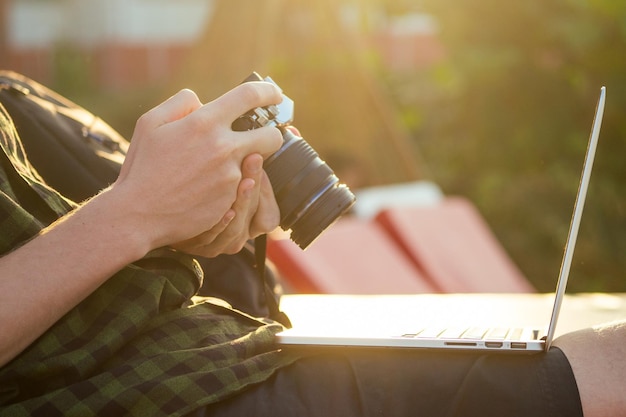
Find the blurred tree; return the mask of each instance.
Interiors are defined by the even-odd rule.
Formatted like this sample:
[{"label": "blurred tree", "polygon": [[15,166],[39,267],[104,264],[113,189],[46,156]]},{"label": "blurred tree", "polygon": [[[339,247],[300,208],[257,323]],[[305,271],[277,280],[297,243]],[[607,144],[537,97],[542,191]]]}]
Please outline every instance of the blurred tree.
[{"label": "blurred tree", "polygon": [[[626,248],[626,181],[626,168],[622,160],[626,145],[623,140],[626,124],[620,114],[626,103],[626,81],[623,76],[626,70],[626,7],[623,3],[606,0],[539,0],[511,3],[494,0],[422,0],[419,4],[422,9],[435,15],[440,22],[441,36],[448,50],[448,60],[436,68],[391,79],[401,107],[420,113],[413,132],[437,180],[447,192],[464,194],[476,202],[519,265],[540,290],[551,290],[558,268],[595,104],[600,86],[607,85],[608,101],[600,143],[572,275],[572,288],[576,290],[626,290],[626,260],[621,255]],[[402,1],[386,1],[391,11],[402,12],[414,6]],[[403,94],[420,88],[425,94]]]},{"label": "blurred tree", "polygon": [[[146,107],[181,87],[193,87],[205,101],[225,92],[255,70],[264,75],[271,75],[296,102],[296,125],[333,168],[364,165],[371,176],[365,183],[387,183],[422,177],[432,178],[449,194],[463,194],[475,202],[508,251],[540,291],[552,291],[562,252],[585,146],[600,85],[607,85],[608,100],[597,157],[572,271],[571,289],[581,291],[625,291],[626,247],[626,167],[624,163],[626,122],[621,114],[626,104],[626,2],[611,0],[529,0],[514,3],[489,0],[268,0],[252,3],[241,0],[216,0],[214,17],[179,78],[149,94],[126,91],[122,97],[99,94],[112,110],[94,109],[117,126],[119,119],[127,118],[129,127]],[[435,16],[448,57],[437,66],[406,72],[385,71],[363,36],[376,29],[380,9],[393,16],[416,11]],[[353,7],[352,25],[346,25],[346,5]]]},{"label": "blurred tree", "polygon": [[393,109],[393,104],[372,71],[367,48],[354,30],[341,20],[342,2],[327,0],[308,1],[300,0],[268,0],[251,4],[243,0],[217,0],[213,18],[188,63],[182,79],[207,99],[218,95],[240,82],[253,70],[272,77],[295,102],[295,123],[307,140],[337,172],[341,179],[341,171],[354,169],[370,173],[357,184],[390,183],[416,179],[425,174],[417,150]]}]

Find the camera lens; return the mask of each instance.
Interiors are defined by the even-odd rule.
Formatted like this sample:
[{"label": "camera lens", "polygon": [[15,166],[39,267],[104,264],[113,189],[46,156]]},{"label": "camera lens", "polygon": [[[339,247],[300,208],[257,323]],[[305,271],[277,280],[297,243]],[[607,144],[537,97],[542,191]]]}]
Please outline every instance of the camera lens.
[{"label": "camera lens", "polygon": [[[293,101],[283,94],[283,101],[276,106],[262,107],[251,110],[234,121],[232,126],[234,130],[243,131],[257,128],[270,124],[279,128],[283,136],[283,146],[265,161],[264,168],[270,180],[281,215],[280,226],[285,231],[291,230],[291,239],[303,249],[310,245],[323,231],[331,225],[354,204],[356,198],[347,186],[342,184],[329,166],[322,160],[314,149],[301,137],[297,136],[285,127],[291,122],[293,114]],[[256,73],[252,73],[243,82],[264,80]],[[267,76],[266,81],[274,82]]]},{"label": "camera lens", "polygon": [[324,230],[332,224],[354,204],[355,196],[346,185],[341,184],[330,167],[324,162],[310,145],[302,138],[283,128],[282,130],[284,142],[278,151],[265,161],[264,167],[270,180],[281,214],[280,227],[285,230],[291,230],[291,239],[303,249],[310,245]]}]

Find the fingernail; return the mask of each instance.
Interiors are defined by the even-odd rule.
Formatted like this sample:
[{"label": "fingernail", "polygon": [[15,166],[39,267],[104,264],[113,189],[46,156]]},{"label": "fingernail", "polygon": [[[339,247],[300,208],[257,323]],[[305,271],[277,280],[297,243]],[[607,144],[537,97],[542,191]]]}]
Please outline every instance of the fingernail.
[{"label": "fingernail", "polygon": [[224,216],[223,220],[224,224],[228,225],[233,220],[235,216],[235,212],[231,210]]}]

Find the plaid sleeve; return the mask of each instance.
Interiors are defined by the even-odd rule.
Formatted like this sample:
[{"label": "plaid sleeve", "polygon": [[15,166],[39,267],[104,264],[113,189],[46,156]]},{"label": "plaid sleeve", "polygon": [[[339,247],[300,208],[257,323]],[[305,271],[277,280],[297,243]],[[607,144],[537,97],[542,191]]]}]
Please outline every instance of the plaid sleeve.
[{"label": "plaid sleeve", "polygon": [[60,321],[48,332],[0,372],[0,415],[15,416],[126,415],[141,416],[179,416],[234,394],[249,385],[263,381],[277,369],[294,360],[274,349],[273,334],[283,328],[277,324],[268,324],[223,306],[206,301],[190,304],[189,296],[193,289],[189,270],[181,265],[178,269],[169,267],[167,275],[131,266],[120,272]]}]

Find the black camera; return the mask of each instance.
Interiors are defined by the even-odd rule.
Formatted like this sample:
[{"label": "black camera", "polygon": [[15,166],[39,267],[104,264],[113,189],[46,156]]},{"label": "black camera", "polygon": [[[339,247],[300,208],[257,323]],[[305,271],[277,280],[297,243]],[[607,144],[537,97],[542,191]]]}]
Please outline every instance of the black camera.
[{"label": "black camera", "polygon": [[[286,231],[291,230],[290,238],[303,249],[310,245],[323,231],[331,225],[355,203],[355,196],[346,185],[341,183],[330,167],[321,159],[317,153],[303,138],[296,135],[287,128],[293,120],[294,102],[283,93],[283,101],[279,105],[255,108],[241,116],[233,123],[233,130],[243,131],[270,125],[276,126],[281,130],[284,142],[280,149],[264,161],[264,168],[270,180],[281,214],[280,227]],[[276,84],[268,77],[264,79],[255,72],[243,81],[268,81]]]}]

